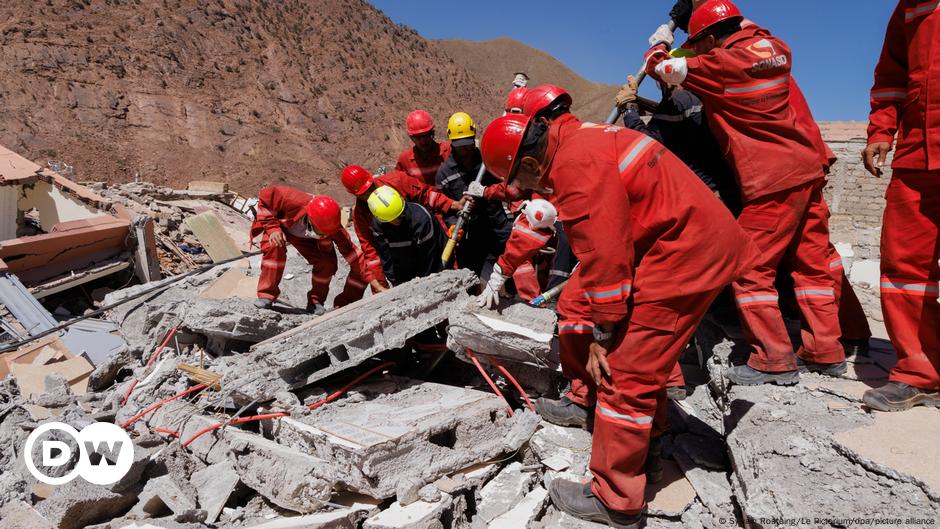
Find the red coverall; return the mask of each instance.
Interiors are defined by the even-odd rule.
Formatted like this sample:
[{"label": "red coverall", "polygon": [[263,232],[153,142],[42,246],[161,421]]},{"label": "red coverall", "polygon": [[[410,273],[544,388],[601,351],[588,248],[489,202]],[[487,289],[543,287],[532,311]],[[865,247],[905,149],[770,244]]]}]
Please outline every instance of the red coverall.
[{"label": "red coverall", "polygon": [[261,189],[257,210],[257,216],[251,227],[251,239],[263,233],[261,242],[262,262],[257,294],[259,298],[276,300],[280,293],[279,284],[286,264],[287,248],[275,246],[269,242],[270,235],[277,231],[283,232],[287,240],[312,266],[312,285],[308,295],[308,303],[323,304],[327,299],[330,281],[337,270],[337,260],[334,244],[349,264],[350,270],[343,292],[334,299],[334,307],[340,307],[361,299],[366,285],[363,279],[363,261],[361,252],[353,244],[347,232],[342,229],[328,238],[318,239],[299,237],[291,233],[290,229],[305,218],[307,205],[314,196],[297,189],[285,186],[273,186]]},{"label": "red coverall", "polygon": [[534,229],[529,224],[527,218],[524,214],[519,214],[515,219],[512,230],[503,254],[498,258],[497,263],[500,267],[504,276],[511,276],[514,281],[518,296],[528,302],[543,293],[533,262],[538,255],[540,250],[548,244],[554,235],[553,229]]},{"label": "red coverall", "polygon": [[[449,197],[426,185],[420,180],[400,171],[374,177],[376,186],[388,186],[394,188],[409,202],[416,202],[428,206],[431,211],[438,213],[445,213],[451,209],[453,202]],[[377,280],[387,287],[389,286],[384,274],[381,261],[375,246],[372,226],[373,216],[366,203],[362,200],[356,200],[352,212],[353,225],[363,254],[364,262],[364,278],[367,283],[373,280]]]},{"label": "red coverall", "polygon": [[887,190],[881,245],[881,295],[886,327],[898,357],[897,364],[890,374],[891,380],[928,390],[940,390],[940,305],[938,301],[940,274],[940,101],[940,51],[940,12],[936,1],[901,0],[890,20],[881,57],[875,71],[875,81],[871,93],[871,110],[867,142],[893,142],[896,132],[898,137],[893,162],[893,176]]},{"label": "red coverall", "polygon": [[395,167],[395,171],[402,171],[415,178],[432,187],[436,185],[435,178],[438,171],[441,166],[449,157],[451,153],[451,143],[442,141],[439,145],[439,151],[428,157],[422,157],[416,153],[414,147],[407,149],[400,154]]},{"label": "red coverall", "polygon": [[[801,128],[791,102],[790,48],[761,27],[748,27],[728,37],[722,45],[707,53],[688,59],[688,76],[682,85],[702,98],[714,136],[726,152],[741,189],[744,208],[737,221],[761,250],[761,259],[755,268],[732,285],[745,333],[753,349],[748,363],[752,368],[767,372],[796,371],[796,359],[779,307],[774,281],[779,264],[784,263],[792,273],[803,318],[801,358],[812,363],[836,363],[844,360],[835,295],[835,283],[829,269],[831,254],[828,227],[829,212],[822,195],[824,176],[822,160],[812,141]],[[669,57],[662,45],[648,52],[648,73],[655,76],[655,66]]]},{"label": "red coverall", "polygon": [[[855,340],[867,340],[872,336],[867,317],[856,294],[845,273],[841,257],[833,244],[829,243],[830,264],[829,268],[833,279],[841,332],[844,339]],[[829,173],[831,167],[838,159],[826,143],[804,96],[795,79],[791,75],[790,82],[790,104],[796,114],[797,125],[810,139],[821,158],[825,174]],[[758,27],[754,22],[745,19],[741,27]]]},{"label": "red coverall", "polygon": [[[757,249],[737,224],[729,211],[685,164],[654,139],[623,127],[582,123],[569,114],[555,121],[550,128],[542,186],[553,189],[552,201],[556,205],[573,250],[581,264],[559,301],[560,332],[602,324],[616,326],[615,336],[608,358],[613,375],[596,388],[596,414],[591,463],[594,493],[611,509],[636,514],[644,508],[645,464],[650,438],[665,430],[666,381],[707,308],[725,285],[743,275],[755,262]],[[588,348],[562,349],[563,368],[571,380],[591,381],[585,369]]]}]

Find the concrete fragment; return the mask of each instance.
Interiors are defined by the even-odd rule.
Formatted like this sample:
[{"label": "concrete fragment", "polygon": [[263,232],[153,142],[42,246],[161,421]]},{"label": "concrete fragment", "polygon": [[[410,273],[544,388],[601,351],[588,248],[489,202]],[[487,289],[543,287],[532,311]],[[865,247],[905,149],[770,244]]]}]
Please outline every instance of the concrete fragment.
[{"label": "concrete fragment", "polygon": [[673,458],[700,499],[713,515],[719,517],[729,517],[734,515],[734,506],[732,496],[732,489],[725,472],[713,471],[696,464],[684,450],[675,450],[673,454]]},{"label": "concrete fragment", "polygon": [[396,489],[396,499],[400,505],[405,506],[409,505],[420,499],[419,492],[424,483],[423,481],[415,477],[409,476],[403,476],[398,482]]},{"label": "concrete fragment", "polygon": [[559,365],[558,352],[552,348],[554,330],[557,319],[554,311],[530,306],[525,303],[516,303],[504,308],[501,312],[480,309],[471,301],[468,305],[456,307],[449,319],[448,338],[448,348],[459,352],[466,348],[493,356],[499,359],[522,363],[553,370]]},{"label": "concrete fragment", "polygon": [[188,218],[184,221],[198,239],[214,262],[220,262],[239,257],[242,255],[235,242],[227,233],[216,215],[212,212],[206,212]]},{"label": "concrete fragment", "polygon": [[167,510],[176,515],[181,514],[196,508],[195,498],[189,497],[170,475],[165,475],[148,480],[139,496],[139,503],[133,510],[155,517],[163,516]]},{"label": "concrete fragment", "polygon": [[432,484],[428,484],[421,488],[418,492],[419,499],[426,502],[430,503],[438,501],[440,499],[441,491],[437,487]]},{"label": "concrete fragment", "polygon": [[59,529],[81,529],[87,525],[108,520],[124,513],[137,501],[137,495],[132,491],[114,492],[105,487],[90,484],[79,478],[66,484],[57,487],[52,496],[36,505],[37,511]]},{"label": "concrete fragment", "polygon": [[5,529],[56,529],[55,525],[27,503],[22,501],[12,501],[0,508],[0,521]]},{"label": "concrete fragment", "polygon": [[408,339],[448,318],[454,308],[465,304],[469,297],[467,290],[478,283],[478,277],[469,270],[449,270],[430,276],[417,279],[328,313],[290,331],[253,346],[250,354],[242,355],[229,374],[229,383],[241,400],[270,400],[276,392],[287,386],[301,387],[322,379],[332,374],[355,366],[383,351],[403,347]]},{"label": "concrete fragment", "polygon": [[686,478],[675,462],[668,460],[663,460],[663,479],[657,484],[647,484],[646,492],[647,510],[652,515],[679,518],[696,498],[696,492],[692,485]]},{"label": "concrete fragment", "polygon": [[293,517],[283,517],[253,525],[246,526],[246,529],[356,529],[357,525],[357,511],[350,508]]},{"label": "concrete fragment", "polygon": [[513,508],[524,498],[529,491],[536,477],[535,473],[523,471],[521,462],[514,462],[507,466],[479,491],[479,499],[477,503],[477,517],[484,521],[488,524]]},{"label": "concrete fragment", "polygon": [[239,481],[238,475],[231,463],[226,460],[193,473],[190,480],[197,492],[198,503],[201,508],[206,510],[207,515],[206,522],[211,523],[215,522]]},{"label": "concrete fragment", "polygon": [[489,522],[488,529],[514,529],[527,527],[540,515],[549,499],[547,490],[540,486],[538,486],[527,494],[521,501],[506,512]]},{"label": "concrete fragment", "polygon": [[567,471],[576,475],[584,475],[587,471],[592,445],[592,437],[589,431],[579,428],[568,428],[559,426],[543,421],[539,428],[530,441],[530,446],[536,455],[543,464],[555,471]]},{"label": "concrete fragment", "polygon": [[444,529],[440,518],[454,504],[451,496],[444,494],[438,502],[431,503],[420,501],[404,506],[396,502],[385,510],[367,519],[363,525],[363,529]]},{"label": "concrete fragment", "polygon": [[509,418],[504,402],[490,393],[427,382],[420,382],[391,377],[362,384],[356,388],[356,395],[341,399],[304,417],[289,417],[279,420],[274,431],[276,441],[302,452],[314,454],[331,464],[336,480],[342,482],[345,488],[377,498],[388,498],[396,494],[398,483],[409,476],[425,484],[477,462],[489,460],[517,449],[530,438],[538,424],[539,418],[531,412],[519,412]]}]

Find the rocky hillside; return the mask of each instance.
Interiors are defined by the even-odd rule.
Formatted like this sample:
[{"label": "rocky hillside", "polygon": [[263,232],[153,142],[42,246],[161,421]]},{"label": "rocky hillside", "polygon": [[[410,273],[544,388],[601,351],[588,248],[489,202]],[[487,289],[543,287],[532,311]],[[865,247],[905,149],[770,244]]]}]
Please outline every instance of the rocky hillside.
[{"label": "rocky hillside", "polygon": [[441,122],[454,110],[467,110],[484,123],[496,115],[503,100],[505,78],[498,84],[471,74],[465,66],[454,62],[442,46],[394,23],[363,0],[143,0],[7,0],[0,9],[0,143],[35,160],[60,159],[75,166],[77,179],[123,181],[135,178],[178,187],[193,179],[226,180],[243,193],[254,194],[264,184],[285,182],[318,191],[336,190],[337,165],[355,161],[375,169],[391,160],[408,143],[403,128],[406,114],[415,107],[425,107]]},{"label": "rocky hillside", "polygon": [[469,69],[475,78],[490,86],[501,87],[511,78],[513,73],[521,70],[527,72],[531,79],[530,86],[546,83],[552,83],[563,87],[572,94],[575,104],[573,110],[580,118],[588,120],[601,120],[606,117],[613,104],[613,97],[619,87],[589,81],[547,53],[509,38],[500,38],[481,42],[456,39],[438,41],[445,51],[459,64]]}]

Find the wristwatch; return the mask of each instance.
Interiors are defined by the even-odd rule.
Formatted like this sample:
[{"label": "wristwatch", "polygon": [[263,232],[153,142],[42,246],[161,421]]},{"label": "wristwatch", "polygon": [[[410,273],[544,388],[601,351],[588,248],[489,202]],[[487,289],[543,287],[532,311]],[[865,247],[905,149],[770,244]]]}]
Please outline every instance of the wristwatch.
[{"label": "wristwatch", "polygon": [[596,342],[601,343],[605,343],[610,341],[613,337],[613,332],[603,331],[600,326],[595,325],[593,329],[593,337]]}]

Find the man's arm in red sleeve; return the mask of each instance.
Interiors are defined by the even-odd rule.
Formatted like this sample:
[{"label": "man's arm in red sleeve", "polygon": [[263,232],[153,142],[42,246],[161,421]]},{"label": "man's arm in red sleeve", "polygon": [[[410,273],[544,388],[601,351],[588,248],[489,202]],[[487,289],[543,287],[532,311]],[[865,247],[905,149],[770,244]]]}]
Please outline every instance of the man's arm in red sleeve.
[{"label": "man's arm in red sleeve", "polygon": [[522,198],[522,191],[514,184],[507,184],[504,182],[488,186],[487,186],[483,194],[483,198],[488,201],[512,202]]},{"label": "man's arm in red sleeve", "polygon": [[368,282],[376,280],[387,286],[387,281],[385,277],[380,258],[374,244],[374,237],[370,220],[361,215],[353,214],[353,224],[355,232],[359,241],[365,270],[364,279]]},{"label": "man's arm in red sleeve", "polygon": [[274,232],[282,231],[277,215],[280,206],[279,193],[276,187],[263,188],[259,196],[259,200],[257,208],[256,219],[266,234],[270,234]]},{"label": "man's arm in red sleeve", "polygon": [[425,205],[434,212],[442,213],[447,213],[451,211],[454,201],[433,187],[429,186],[416,178],[403,172],[395,172],[384,176],[390,185],[400,191],[408,201],[414,202]]},{"label": "man's arm in red sleeve", "polygon": [[871,108],[868,131],[868,143],[885,142],[892,144],[898,125],[899,108],[906,99],[908,83],[907,45],[904,32],[905,26],[905,17],[904,6],[905,2],[900,1],[888,24],[882,53],[875,71],[875,79],[870,98]]},{"label": "man's arm in red sleeve", "polygon": [[580,281],[591,308],[593,323],[600,325],[616,325],[628,317],[628,301],[632,289],[634,252],[632,243],[628,199],[616,168],[608,162],[588,159],[580,162],[560,166],[553,170],[554,196],[571,246],[580,263]]},{"label": "man's arm in red sleeve", "polygon": [[525,215],[519,215],[516,220],[504,251],[497,261],[504,276],[512,276],[518,267],[534,258],[538,253],[550,240],[553,234],[548,230],[537,230],[530,227]]},{"label": "man's arm in red sleeve", "polygon": [[359,248],[353,244],[349,235],[345,229],[342,229],[335,234],[331,238],[342,256],[346,260],[350,267],[359,270],[361,277],[365,278],[368,273],[367,269],[364,265],[364,261],[362,253]]}]

